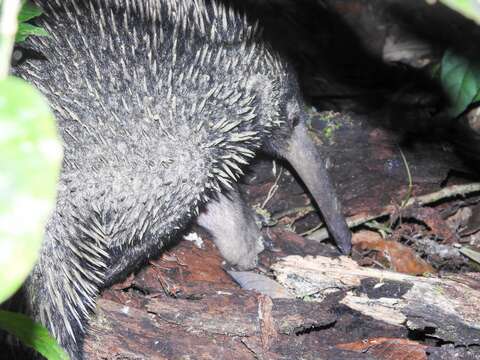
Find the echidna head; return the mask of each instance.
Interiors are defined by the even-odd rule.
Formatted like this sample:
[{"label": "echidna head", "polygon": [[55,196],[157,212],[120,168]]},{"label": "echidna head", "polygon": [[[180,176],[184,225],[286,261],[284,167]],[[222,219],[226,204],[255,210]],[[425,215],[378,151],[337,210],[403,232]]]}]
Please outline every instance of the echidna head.
[{"label": "echidna head", "polygon": [[335,194],[335,190],[331,181],[324,161],[307,133],[305,122],[306,117],[305,106],[293,71],[281,71],[271,82],[265,81],[257,89],[263,110],[268,109],[268,113],[260,117],[267,120],[265,126],[269,129],[262,138],[262,149],[284,158],[292,165],[307,187],[321,211],[327,226],[341,251],[347,255],[351,249],[351,235],[341,214],[341,208]]}]

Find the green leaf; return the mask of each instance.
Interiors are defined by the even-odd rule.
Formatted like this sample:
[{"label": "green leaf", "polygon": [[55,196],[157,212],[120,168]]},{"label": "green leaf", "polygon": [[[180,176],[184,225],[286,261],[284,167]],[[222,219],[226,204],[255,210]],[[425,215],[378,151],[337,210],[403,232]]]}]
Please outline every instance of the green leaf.
[{"label": "green leaf", "polygon": [[68,360],[68,356],[62,348],[57,343],[55,339],[51,337],[47,329],[33,321],[25,315],[6,311],[0,310],[0,328],[5,330],[16,337],[25,345],[33,348],[49,360]]},{"label": "green leaf", "polygon": [[62,153],[61,145],[57,136],[55,120],[43,96],[33,87],[19,78],[10,77],[0,82],[0,303],[4,301],[18,289],[31,270],[37,258],[43,236],[45,223],[54,205],[57,179],[61,163]]},{"label": "green leaf", "polygon": [[479,23],[480,23],[480,4],[479,0],[441,0],[441,2],[455,10],[459,12],[465,16]]},{"label": "green leaf", "polygon": [[18,16],[18,20],[19,24],[15,40],[18,43],[25,41],[27,37],[32,35],[39,36],[49,36],[45,29],[25,22],[40,16],[43,12],[40,8],[28,2],[24,2]]},{"label": "green leaf", "polygon": [[480,90],[475,97],[472,102],[480,102]]},{"label": "green leaf", "polygon": [[28,21],[35,18],[39,16],[43,13],[41,9],[38,7],[28,2],[27,2],[23,4],[23,5],[18,16],[18,22],[21,23]]},{"label": "green leaf", "polygon": [[27,23],[21,23],[23,24],[19,24],[18,29],[15,40],[17,43],[25,41],[27,37],[32,35],[39,36],[48,36],[48,32],[44,29],[34,25]]},{"label": "green leaf", "polygon": [[452,103],[449,113],[453,116],[457,116],[469,106],[478,94],[480,89],[480,66],[467,59],[455,54],[450,50],[445,53],[442,60],[441,77],[441,81],[445,90],[449,96]]}]

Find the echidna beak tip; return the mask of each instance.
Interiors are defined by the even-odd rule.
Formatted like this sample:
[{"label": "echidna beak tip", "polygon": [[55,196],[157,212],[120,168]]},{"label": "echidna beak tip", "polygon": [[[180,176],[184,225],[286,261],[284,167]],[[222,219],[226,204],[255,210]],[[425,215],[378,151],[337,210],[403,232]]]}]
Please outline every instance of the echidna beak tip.
[{"label": "echidna beak tip", "polygon": [[351,236],[347,239],[342,240],[338,242],[337,241],[337,246],[340,251],[343,255],[350,255],[352,250]]}]

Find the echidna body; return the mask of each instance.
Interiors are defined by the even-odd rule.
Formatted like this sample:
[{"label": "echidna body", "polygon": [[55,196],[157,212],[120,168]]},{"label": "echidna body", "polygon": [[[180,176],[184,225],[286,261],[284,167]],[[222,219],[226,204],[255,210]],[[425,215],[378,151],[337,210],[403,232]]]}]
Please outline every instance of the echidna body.
[{"label": "echidna body", "polygon": [[199,223],[211,230],[222,253],[228,261],[243,268],[254,267],[258,252],[263,248],[252,216],[246,212],[237,193],[232,188],[251,158],[261,149],[277,153],[291,161],[317,201],[332,233],[343,250],[348,253],[350,236],[323,164],[307,136],[301,120],[304,114],[295,76],[279,57],[260,41],[256,28],[235,12],[215,3],[195,0],[37,0],[44,13],[40,23],[51,35],[47,38],[33,37],[27,45],[44,58],[26,60],[15,72],[36,85],[47,97],[55,113],[64,145],[64,161],[58,189],[57,206],[47,225],[40,260],[23,288],[29,313],[49,328],[73,359],[80,359],[82,339],[99,291],[157,253],[200,212]]}]

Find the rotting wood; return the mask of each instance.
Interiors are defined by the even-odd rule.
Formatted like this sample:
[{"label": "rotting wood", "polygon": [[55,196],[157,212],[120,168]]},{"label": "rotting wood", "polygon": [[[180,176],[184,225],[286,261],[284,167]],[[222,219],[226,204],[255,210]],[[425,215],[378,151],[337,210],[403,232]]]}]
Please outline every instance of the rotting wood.
[{"label": "rotting wood", "polygon": [[[266,296],[238,289],[230,294],[210,295],[200,300],[177,299],[166,297],[149,299],[144,309],[122,305],[108,300],[99,299],[96,315],[92,321],[88,338],[84,347],[88,359],[181,359],[185,358],[198,359],[292,359],[301,356],[305,359],[329,359],[333,358],[370,359],[370,357],[332,347],[329,338],[323,344],[317,341],[313,347],[307,337],[296,335],[306,330],[331,326],[337,321],[330,304],[309,303],[298,299],[271,299]],[[284,344],[295,344],[291,349]]]},{"label": "rotting wood", "polygon": [[456,275],[455,280],[438,277],[416,277],[388,271],[360,267],[352,260],[346,257],[341,257],[334,259],[320,256],[311,257],[288,256],[272,266],[278,280],[282,285],[293,290],[299,296],[309,296],[321,302],[326,295],[339,291],[347,291],[341,302],[352,309],[381,321],[400,326],[405,326],[409,329],[426,331],[429,336],[460,345],[480,344],[480,293],[478,289],[479,279],[475,280],[477,287],[471,286],[472,278],[468,276],[469,283],[460,281],[462,275]]},{"label": "rotting wood", "polygon": [[[388,336],[392,338],[404,338],[407,334],[403,328],[372,319],[339,303],[339,299],[333,298],[321,304],[293,298],[271,299],[264,295],[242,289],[231,280],[222,277],[223,271],[218,253],[206,237],[201,248],[196,248],[190,241],[183,241],[170,252],[154,262],[149,271],[138,274],[135,279],[103,292],[95,315],[92,319],[89,335],[84,348],[88,359],[178,359],[186,358],[197,359],[313,359],[317,360],[338,359],[361,360],[374,359],[370,354],[358,353],[337,347],[335,345],[361,341],[367,337]],[[306,250],[316,253],[325,245],[308,241],[291,232],[282,231],[274,233],[285,240],[277,239],[277,247],[288,247],[289,251],[300,254]],[[169,283],[168,291],[164,292],[166,283]]]}]

